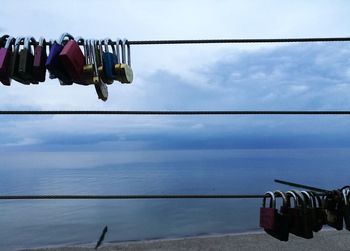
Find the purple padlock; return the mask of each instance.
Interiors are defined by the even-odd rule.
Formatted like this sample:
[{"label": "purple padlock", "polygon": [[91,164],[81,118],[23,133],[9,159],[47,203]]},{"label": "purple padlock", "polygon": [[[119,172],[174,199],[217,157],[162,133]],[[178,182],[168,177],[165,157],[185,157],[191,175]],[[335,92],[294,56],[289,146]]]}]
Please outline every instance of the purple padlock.
[{"label": "purple padlock", "polygon": [[10,61],[12,49],[12,45],[15,41],[15,38],[11,37],[8,37],[6,42],[5,47],[0,49],[0,80],[3,85],[5,85],[10,86],[11,82],[10,73]]},{"label": "purple padlock", "polygon": [[63,33],[60,38],[58,42],[54,41],[53,45],[51,46],[49,54],[45,65],[48,70],[49,70],[50,74],[55,76],[56,77],[61,80],[60,81],[61,85],[72,85],[73,81],[65,69],[60,60],[59,55],[63,49],[63,42],[66,37],[70,39],[74,39],[74,37],[68,33]]}]

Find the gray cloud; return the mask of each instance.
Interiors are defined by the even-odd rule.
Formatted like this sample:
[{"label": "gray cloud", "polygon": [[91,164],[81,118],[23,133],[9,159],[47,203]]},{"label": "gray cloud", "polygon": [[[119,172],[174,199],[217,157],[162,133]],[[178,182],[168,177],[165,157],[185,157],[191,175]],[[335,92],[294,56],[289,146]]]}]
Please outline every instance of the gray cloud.
[{"label": "gray cloud", "polygon": [[[131,105],[132,109],[191,110],[208,110],[270,109],[274,110],[295,109],[305,110],[318,109],[349,110],[350,90],[349,61],[350,47],[346,44],[337,45],[335,49],[333,44],[324,45],[296,45],[236,54],[232,57],[228,54],[225,60],[219,61],[214,65],[208,65],[195,70],[195,74],[200,74],[206,78],[203,85],[195,85],[181,75],[164,71],[158,71],[144,79],[134,97],[138,102]],[[335,147],[347,147],[349,122],[341,117],[321,117],[314,118],[304,117],[167,117],[61,117],[21,118],[15,117],[11,120],[2,117],[2,143],[7,147],[21,147],[27,149],[35,145],[40,149],[69,149],[73,150],[106,149],[151,149],[210,148],[251,148],[260,147],[264,148],[301,147],[323,147],[329,144]]]},{"label": "gray cloud", "polygon": [[[133,66],[135,73],[135,83],[129,86],[114,85],[110,87],[110,100],[106,103],[98,102],[92,87],[62,87],[55,81],[49,81],[38,86],[25,86],[15,83],[9,88],[0,86],[0,104],[3,109],[107,109],[130,110],[162,109],[166,110],[185,109],[225,109],[229,110],[248,109],[349,109],[350,92],[349,47],[346,43],[330,44],[295,44],[288,46],[256,45],[133,47]],[[15,35],[31,33],[37,37],[43,35],[49,38],[55,38],[68,28],[75,35],[91,37],[127,37],[131,39],[259,37],[328,36],[344,36],[348,31],[348,3],[344,1],[320,1],[284,3],[277,1],[252,1],[243,4],[239,1],[202,1],[199,8],[197,1],[178,1],[174,2],[160,1],[133,1],[127,2],[105,1],[101,3],[94,1],[64,1],[54,2],[47,8],[47,2],[40,0],[34,5],[28,1],[4,2],[0,13],[5,31]],[[213,135],[212,142],[223,140],[222,147],[239,147],[240,144],[226,143],[235,140],[237,135],[249,135],[252,139],[260,133],[266,136],[301,135],[307,134],[319,135],[336,130],[338,138],[344,136],[350,124],[342,118],[268,117],[197,117],[193,118],[175,117],[11,117],[1,117],[0,140],[4,148],[21,147],[28,149],[35,146],[54,149],[62,146],[74,148],[93,146],[103,148],[108,146],[125,145],[130,142],[129,149],[136,145],[133,134],[139,137],[138,147],[165,147],[166,141],[176,148],[184,141],[190,147],[203,145],[205,140],[210,140],[204,135]],[[85,13],[103,12],[104,18],[87,17],[83,20],[80,14],[82,5]],[[19,2],[26,11],[16,20],[11,15],[17,10]],[[116,11],[122,14],[123,22],[115,21]],[[252,140],[250,146],[263,144]],[[197,10],[195,20],[193,16],[193,9]],[[289,140],[276,139],[276,143]],[[145,137],[141,135],[151,135],[154,139]],[[174,134],[175,139],[165,137]],[[214,142],[210,147],[220,145]],[[237,140],[243,146],[245,142]],[[23,20],[30,20],[24,25]]]}]

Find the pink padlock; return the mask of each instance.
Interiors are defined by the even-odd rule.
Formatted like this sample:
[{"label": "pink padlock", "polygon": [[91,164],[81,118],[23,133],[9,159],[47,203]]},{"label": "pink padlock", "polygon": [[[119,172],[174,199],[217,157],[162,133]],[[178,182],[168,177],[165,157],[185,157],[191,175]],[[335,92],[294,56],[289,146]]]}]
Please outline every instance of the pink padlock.
[{"label": "pink padlock", "polygon": [[68,41],[59,55],[59,58],[63,66],[72,79],[75,80],[81,78],[82,73],[85,60],[85,58],[77,42],[76,41],[72,39]]}]

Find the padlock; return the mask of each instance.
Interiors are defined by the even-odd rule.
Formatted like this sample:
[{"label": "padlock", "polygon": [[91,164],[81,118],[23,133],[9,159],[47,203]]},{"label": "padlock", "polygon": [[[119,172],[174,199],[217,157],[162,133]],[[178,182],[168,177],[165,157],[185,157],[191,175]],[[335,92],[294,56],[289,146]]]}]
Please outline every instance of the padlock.
[{"label": "padlock", "polygon": [[[314,232],[318,232],[322,229],[324,224],[326,224],[325,218],[326,220],[326,218],[324,210],[322,207],[322,203],[320,197],[315,192],[309,191],[307,193],[312,202],[312,212],[313,226],[313,230]],[[306,191],[303,191],[301,192],[305,194],[305,192]]]},{"label": "padlock", "polygon": [[19,56],[20,44],[23,43],[24,45],[25,41],[25,37],[17,37],[16,40],[13,52],[12,53],[10,63],[10,77],[14,80],[20,83],[28,85],[30,84],[30,81],[26,79],[22,78],[21,74],[19,74]]},{"label": "padlock", "polygon": [[96,40],[92,41],[90,39],[89,43],[92,53],[93,58],[92,56],[93,61],[92,63],[94,68],[93,83],[95,87],[95,89],[99,99],[106,101],[108,98],[108,89],[107,85],[103,82],[99,75],[97,63],[96,50]]},{"label": "padlock", "polygon": [[111,84],[113,83],[113,79],[107,78],[106,74],[105,73],[105,67],[103,59],[103,55],[104,53],[103,48],[104,40],[98,40],[97,43],[96,47],[97,63],[99,74],[100,77],[103,82],[107,84]]},{"label": "padlock", "polygon": [[[116,76],[116,80],[120,81],[122,83],[132,83],[133,79],[133,72],[131,66],[131,58],[130,45],[127,39],[123,40],[117,39],[116,43],[117,53],[120,57],[119,48],[120,46],[121,48],[121,63],[116,64],[114,68],[114,75]],[[126,53],[127,55],[127,60],[126,57]],[[127,49],[127,54],[126,52]]]},{"label": "padlock", "polygon": [[[105,52],[104,50],[103,57],[103,65],[104,75],[105,75],[107,80],[108,80],[107,84],[112,84],[114,79],[116,79],[116,75],[114,73],[113,69],[115,65],[119,63],[118,60],[114,45],[113,46],[113,41],[110,39],[105,39],[104,44]],[[112,54],[109,50],[109,45],[110,43],[112,50]]]},{"label": "padlock", "polygon": [[85,63],[83,67],[83,71],[81,79],[78,81],[75,82],[78,84],[85,85],[89,85],[93,84],[94,68],[93,61],[93,57],[90,44],[90,40],[86,39],[81,39],[81,40],[83,43],[84,47]]},{"label": "padlock", "polygon": [[[91,64],[90,63],[90,56],[87,43],[88,41],[81,37],[78,37],[77,40],[78,44],[80,44],[83,46],[84,62],[82,72],[79,78],[74,80],[74,83],[81,85],[87,85],[92,84],[93,69],[93,65]],[[88,73],[84,70],[86,70],[85,68],[89,63],[90,65]]]},{"label": "padlock", "polygon": [[342,193],[338,190],[333,190],[335,191],[328,192],[323,201],[326,217],[327,225],[331,226],[339,231],[343,229],[343,222],[344,214],[342,203]]},{"label": "padlock", "polygon": [[345,226],[346,229],[350,231],[350,209],[349,196],[350,192],[349,187],[345,187],[341,189],[343,197],[343,211]]},{"label": "padlock", "polygon": [[11,78],[10,76],[11,72],[10,70],[10,66],[12,51],[12,46],[15,42],[16,41],[15,38],[11,37],[8,37],[5,45],[3,48],[0,48],[0,80],[3,85],[5,85],[10,86],[11,82]]},{"label": "padlock", "polygon": [[300,191],[296,190],[292,190],[296,195],[298,199],[299,206],[297,207],[301,208],[300,221],[298,221],[302,224],[300,226],[299,233],[295,235],[304,238],[309,239],[313,238],[313,226],[312,211],[310,207],[310,204],[308,204],[308,198],[305,198],[303,194]]},{"label": "padlock", "polygon": [[30,43],[32,42],[36,45],[36,40],[32,37],[27,37],[24,42],[24,47],[20,50],[19,54],[18,73],[21,79],[25,80],[24,84],[30,84],[28,83],[38,84],[38,81],[34,80],[33,73],[34,55],[32,52]]},{"label": "padlock", "polygon": [[46,61],[46,67],[52,75],[59,79],[60,79],[60,84],[63,85],[72,85],[73,81],[69,74],[66,70],[59,57],[60,54],[63,49],[64,38],[68,37],[68,39],[74,39],[75,38],[68,33],[63,33],[57,43],[55,40],[51,47],[48,57]]},{"label": "padlock", "polygon": [[[289,206],[281,208],[281,211],[288,217],[289,221],[289,232],[297,236],[304,238],[309,239],[313,237],[312,226],[309,225],[305,214],[305,201],[303,201],[303,195],[300,199],[294,191],[289,191],[286,193],[287,201],[287,205]],[[291,203],[290,198],[294,198],[294,207],[292,207]]]},{"label": "padlock", "polygon": [[40,82],[44,82],[46,77],[46,68],[45,64],[47,59],[46,45],[46,42],[45,38],[41,37],[39,41],[39,43],[35,48],[34,54],[33,71],[33,77],[36,81]]},{"label": "padlock", "polygon": [[[265,229],[265,232],[277,239],[281,241],[288,241],[289,235],[289,221],[288,217],[281,212],[277,211],[275,215],[275,223],[274,230]],[[274,194],[276,198],[281,197],[283,201],[282,207],[283,206],[287,206],[287,201],[286,197],[284,193],[280,191],[275,191]]]},{"label": "padlock", "polygon": [[[297,207],[297,198],[295,194],[290,191],[286,192],[286,197],[287,203],[281,207],[281,212],[288,217],[289,227],[289,232],[295,234],[293,233],[298,232],[298,226],[300,225],[299,220],[299,214],[300,209],[298,208]],[[293,198],[294,206],[292,206],[291,199],[292,198]]]},{"label": "padlock", "polygon": [[[263,198],[263,201],[262,206],[260,209],[260,227],[264,228],[264,230],[268,230],[275,231],[276,229],[276,225],[275,223],[277,211],[275,207],[275,197],[273,192],[269,191],[267,192],[266,192]],[[270,198],[270,203],[269,207],[266,207],[266,200],[269,196]]]},{"label": "padlock", "polygon": [[[51,50],[53,45],[54,45],[55,41],[56,40],[50,39],[49,44],[49,54]],[[52,79],[57,79],[57,78],[52,72],[48,71],[49,73],[49,78]],[[47,60],[46,58],[45,67],[46,69],[46,64]]]},{"label": "padlock", "polygon": [[63,48],[59,55],[59,58],[62,64],[66,71],[70,76],[73,80],[77,80],[81,78],[82,73],[85,60],[84,55],[81,50],[78,43],[75,40],[71,39],[66,44]]}]

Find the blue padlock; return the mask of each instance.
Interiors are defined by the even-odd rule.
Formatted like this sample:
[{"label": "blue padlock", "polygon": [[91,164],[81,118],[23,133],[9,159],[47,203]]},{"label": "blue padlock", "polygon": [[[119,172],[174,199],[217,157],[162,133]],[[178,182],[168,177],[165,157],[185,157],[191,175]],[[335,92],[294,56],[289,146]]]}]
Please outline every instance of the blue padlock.
[{"label": "blue padlock", "polygon": [[[115,48],[112,43],[112,40],[110,39],[105,39],[104,42],[104,46],[105,50],[103,54],[103,65],[104,75],[109,79],[115,79],[116,77],[114,73],[114,65],[118,63],[118,59],[116,53]],[[109,43],[111,45],[113,53],[110,52],[108,47]]]},{"label": "blue padlock", "polygon": [[66,71],[59,58],[59,55],[63,49],[63,42],[66,37],[70,39],[74,39],[73,36],[68,33],[63,33],[60,38],[58,42],[56,41],[52,44],[45,66],[49,71],[51,76],[54,76],[60,80],[60,84],[63,85],[72,85],[73,81],[70,76]]}]

